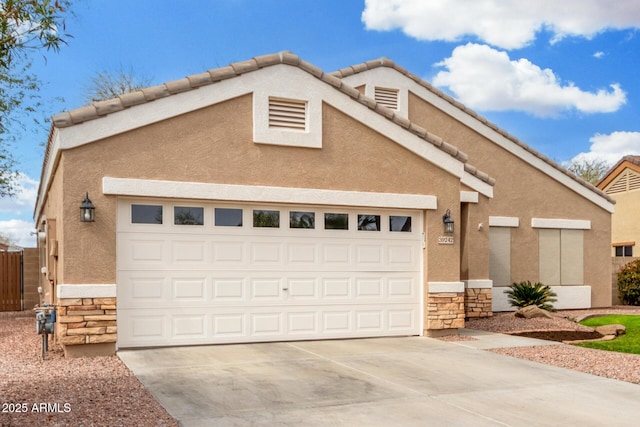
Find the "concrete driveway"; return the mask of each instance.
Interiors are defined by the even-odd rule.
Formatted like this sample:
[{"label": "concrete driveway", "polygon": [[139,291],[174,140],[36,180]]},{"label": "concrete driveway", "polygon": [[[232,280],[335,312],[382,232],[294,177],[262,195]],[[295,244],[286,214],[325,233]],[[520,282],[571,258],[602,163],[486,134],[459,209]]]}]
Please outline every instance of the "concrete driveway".
[{"label": "concrete driveway", "polygon": [[512,358],[481,350],[493,347],[544,344],[548,342],[468,330],[478,341],[447,342],[421,337],[364,339],[188,347],[119,351],[119,356],[171,415],[184,426],[210,426],[214,425],[369,426],[627,426],[636,425],[640,416],[640,386]]}]

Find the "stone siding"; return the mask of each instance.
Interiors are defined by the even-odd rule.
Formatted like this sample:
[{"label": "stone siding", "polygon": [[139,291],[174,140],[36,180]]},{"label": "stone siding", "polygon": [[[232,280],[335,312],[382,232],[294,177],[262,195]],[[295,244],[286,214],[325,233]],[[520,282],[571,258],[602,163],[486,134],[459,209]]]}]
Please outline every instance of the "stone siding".
[{"label": "stone siding", "polygon": [[481,318],[490,317],[493,315],[492,310],[492,289],[484,288],[467,288],[465,291],[465,313],[467,319],[474,318]]},{"label": "stone siding", "polygon": [[117,336],[116,311],[116,298],[70,298],[70,299],[58,299],[56,331],[57,342],[65,346],[72,345],[109,343],[115,343]]},{"label": "stone siding", "polygon": [[450,292],[444,293],[429,293],[427,300],[427,335],[440,335],[444,332],[455,333],[458,328],[463,328],[465,320],[465,298],[464,293]]}]

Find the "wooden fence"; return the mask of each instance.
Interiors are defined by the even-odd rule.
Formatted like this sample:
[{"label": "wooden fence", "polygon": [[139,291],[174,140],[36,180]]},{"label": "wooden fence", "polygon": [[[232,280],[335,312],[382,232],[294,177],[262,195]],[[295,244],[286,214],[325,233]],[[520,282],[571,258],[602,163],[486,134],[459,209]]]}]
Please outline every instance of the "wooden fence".
[{"label": "wooden fence", "polygon": [[22,263],[22,252],[10,252],[0,251],[0,311],[18,311],[22,309],[21,304]]}]

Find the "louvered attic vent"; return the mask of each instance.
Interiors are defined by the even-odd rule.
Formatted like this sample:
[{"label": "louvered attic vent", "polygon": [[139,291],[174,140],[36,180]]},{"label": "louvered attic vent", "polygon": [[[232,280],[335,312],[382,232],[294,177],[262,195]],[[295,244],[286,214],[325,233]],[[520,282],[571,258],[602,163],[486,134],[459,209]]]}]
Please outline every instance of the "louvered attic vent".
[{"label": "louvered attic vent", "polygon": [[379,87],[375,87],[374,97],[375,101],[389,108],[394,110],[398,110],[398,89],[383,88]]},{"label": "louvered attic vent", "polygon": [[306,131],[306,117],[307,101],[269,97],[269,127],[274,128]]},{"label": "louvered attic vent", "polygon": [[607,194],[611,194],[636,190],[640,189],[640,174],[634,171],[628,169],[621,173],[620,175],[612,184],[607,187],[605,191]]}]

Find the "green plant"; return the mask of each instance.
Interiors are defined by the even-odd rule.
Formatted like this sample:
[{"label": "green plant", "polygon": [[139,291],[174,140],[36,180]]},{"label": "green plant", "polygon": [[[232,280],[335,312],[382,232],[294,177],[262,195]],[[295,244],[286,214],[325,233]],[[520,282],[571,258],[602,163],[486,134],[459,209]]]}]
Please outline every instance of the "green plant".
[{"label": "green plant", "polygon": [[578,346],[610,351],[629,353],[640,354],[640,316],[636,315],[609,315],[590,318],[581,321],[580,324],[591,327],[613,324],[623,324],[626,328],[626,333],[617,337],[616,339],[608,341],[600,341],[588,342],[577,344]]},{"label": "green plant", "polygon": [[635,260],[621,267],[618,273],[617,284],[619,297],[623,304],[636,306],[640,304],[640,260]]},{"label": "green plant", "polygon": [[507,294],[509,303],[515,307],[525,307],[531,305],[535,305],[542,309],[549,311],[554,311],[552,303],[557,301],[557,296],[548,285],[544,285],[538,282],[532,285],[530,281],[523,281],[518,283],[514,283],[503,293]]}]

